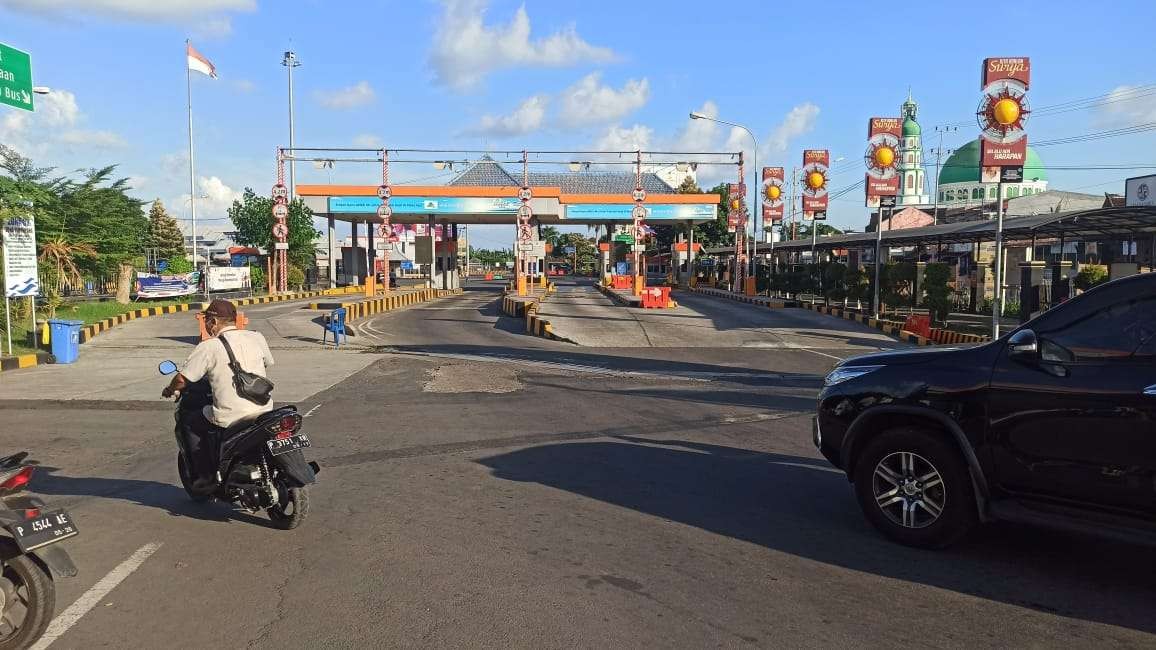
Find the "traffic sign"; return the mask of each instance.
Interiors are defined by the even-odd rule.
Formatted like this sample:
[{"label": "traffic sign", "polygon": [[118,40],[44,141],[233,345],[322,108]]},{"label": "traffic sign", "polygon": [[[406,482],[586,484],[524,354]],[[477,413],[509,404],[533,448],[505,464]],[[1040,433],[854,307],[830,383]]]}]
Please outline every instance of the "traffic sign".
[{"label": "traffic sign", "polygon": [[288,250],[289,246],[287,242],[274,242],[274,250]]},{"label": "traffic sign", "polygon": [[528,241],[532,240],[532,226],[524,224],[519,226],[519,232],[518,239],[521,241]]},{"label": "traffic sign", "polygon": [[646,218],[648,214],[647,208],[641,205],[637,205],[632,209],[631,218],[641,220]]},{"label": "traffic sign", "polygon": [[528,187],[523,186],[519,191],[519,198],[524,201],[529,201],[532,197],[532,190]]},{"label": "traffic sign", "polygon": [[519,250],[523,252],[529,252],[533,251],[535,247],[532,241],[525,241],[519,244]]},{"label": "traffic sign", "polygon": [[636,244],[632,246],[632,247],[633,252],[637,252],[640,253],[645,252],[646,247],[642,244]]},{"label": "traffic sign", "polygon": [[272,229],[273,236],[279,239],[284,239],[288,233],[288,229],[285,223],[275,223]]},{"label": "traffic sign", "polygon": [[634,190],[632,194],[633,199],[637,202],[641,202],[645,200],[646,196],[646,191],[640,188]]},{"label": "traffic sign", "polygon": [[532,216],[532,210],[529,205],[524,204],[517,209],[517,215],[519,219],[525,220],[529,220]]},{"label": "traffic sign", "polygon": [[272,187],[272,198],[279,203],[283,202],[288,196],[288,189],[284,184],[278,183]]},{"label": "traffic sign", "polygon": [[633,235],[626,233],[616,233],[613,237],[613,241],[625,243],[629,244],[633,244],[634,240]]},{"label": "traffic sign", "polygon": [[377,208],[377,216],[385,219],[389,219],[392,215],[392,208],[387,204],[383,204]]},{"label": "traffic sign", "polygon": [[568,255],[574,255],[576,252],[576,247],[574,246],[565,246],[564,249],[564,253]]},{"label": "traffic sign", "polygon": [[279,203],[273,206],[272,212],[274,217],[278,219],[285,219],[288,214],[288,207],[284,204]]},{"label": "traffic sign", "polygon": [[0,43],[0,102],[21,109],[29,111],[34,111],[33,96],[33,88],[30,58],[29,54]]},{"label": "traffic sign", "polygon": [[382,184],[378,188],[377,195],[379,199],[388,200],[391,196],[391,190],[390,186]]}]

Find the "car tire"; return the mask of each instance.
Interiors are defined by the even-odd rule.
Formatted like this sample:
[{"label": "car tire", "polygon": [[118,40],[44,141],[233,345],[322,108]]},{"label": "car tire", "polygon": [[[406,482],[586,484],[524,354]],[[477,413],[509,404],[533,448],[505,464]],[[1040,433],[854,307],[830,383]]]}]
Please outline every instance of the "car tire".
[{"label": "car tire", "polygon": [[885,431],[870,441],[859,456],[854,470],[853,479],[860,506],[868,520],[889,539],[908,546],[923,548],[944,548],[959,540],[975,525],[978,519],[972,481],[961,451],[935,431],[912,426]]}]

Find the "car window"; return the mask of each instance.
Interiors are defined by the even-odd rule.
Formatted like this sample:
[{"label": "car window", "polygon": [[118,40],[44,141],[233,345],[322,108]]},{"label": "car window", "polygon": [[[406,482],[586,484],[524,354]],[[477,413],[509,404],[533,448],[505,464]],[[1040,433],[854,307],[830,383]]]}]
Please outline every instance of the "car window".
[{"label": "car window", "polygon": [[1129,357],[1141,351],[1142,346],[1151,347],[1156,330],[1156,298],[1149,297],[1122,301],[1088,315],[1081,319],[1058,326],[1054,329],[1038,332],[1041,339],[1041,356],[1044,361],[1068,362]]}]

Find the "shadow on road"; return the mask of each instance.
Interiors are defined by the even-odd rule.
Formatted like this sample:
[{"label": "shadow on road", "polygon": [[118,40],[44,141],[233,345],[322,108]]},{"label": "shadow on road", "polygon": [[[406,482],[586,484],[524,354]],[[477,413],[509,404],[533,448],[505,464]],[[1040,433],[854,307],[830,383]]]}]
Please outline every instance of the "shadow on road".
[{"label": "shadow on road", "polygon": [[220,502],[193,503],[182,488],[176,485],[148,480],[93,477],[74,477],[57,474],[58,468],[41,466],[37,469],[32,485],[34,493],[47,497],[95,497],[121,500],[140,505],[165,510],[171,515],[209,521],[224,522],[234,521],[272,527],[270,521]]},{"label": "shadow on road", "polygon": [[864,520],[845,476],[815,459],[683,441],[620,437],[614,442],[595,441],[540,445],[478,460],[500,479],[540,484],[819,562],[1068,617],[1156,632],[1156,618],[1151,616],[1153,563],[1151,549],[1107,541],[1083,539],[1009,526],[989,526],[946,552],[914,550],[884,541]]}]

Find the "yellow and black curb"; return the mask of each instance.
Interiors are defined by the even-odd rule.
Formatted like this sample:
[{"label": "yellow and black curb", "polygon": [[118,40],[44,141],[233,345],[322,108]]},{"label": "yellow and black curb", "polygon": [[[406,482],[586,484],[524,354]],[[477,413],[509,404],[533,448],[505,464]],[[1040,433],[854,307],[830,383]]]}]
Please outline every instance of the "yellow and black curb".
[{"label": "yellow and black curb", "polygon": [[55,359],[52,354],[45,352],[39,352],[8,357],[0,357],[0,372],[21,369],[41,365],[55,363]]},{"label": "yellow and black curb", "polygon": [[317,302],[309,304],[308,309],[329,311],[340,308],[346,308],[346,321],[351,321],[443,297],[461,294],[462,288],[450,290],[438,289],[425,289],[356,302]]},{"label": "yellow and black curb", "polygon": [[[504,295],[501,304],[501,310],[504,314],[516,318],[523,318],[525,322],[525,333],[552,340],[572,343],[574,342],[553,332],[552,326],[548,320],[541,318],[537,315],[540,302],[543,298],[530,297],[522,300],[516,296]],[[552,292],[548,290],[547,295]]]},{"label": "yellow and black curb", "polygon": [[771,298],[760,296],[748,296],[718,289],[701,287],[695,287],[690,289],[692,292],[710,296],[724,298],[744,303],[759,305],[774,309],[801,306],[797,301]]},{"label": "yellow and black curb", "polygon": [[[80,343],[86,343],[97,335],[114,327],[133,320],[150,317],[159,316],[191,311],[199,311],[205,309],[208,303],[200,302],[191,302],[174,305],[143,308],[124,313],[83,327],[80,331]],[[324,295],[332,295],[333,290],[312,291],[273,295],[229,300],[238,307],[253,305],[304,299]]]}]

